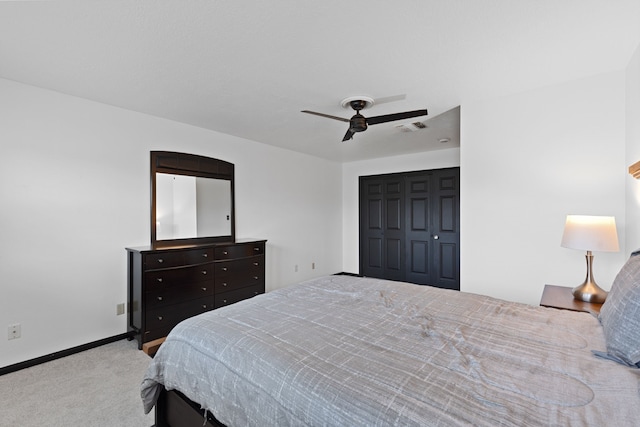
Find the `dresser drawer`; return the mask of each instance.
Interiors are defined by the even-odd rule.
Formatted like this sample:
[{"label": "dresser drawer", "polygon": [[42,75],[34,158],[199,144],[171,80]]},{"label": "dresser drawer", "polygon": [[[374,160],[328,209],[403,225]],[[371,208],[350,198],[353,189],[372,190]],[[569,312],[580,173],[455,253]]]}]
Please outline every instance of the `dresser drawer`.
[{"label": "dresser drawer", "polygon": [[260,286],[264,287],[264,277],[262,276],[246,274],[231,277],[227,280],[223,279],[215,282],[214,292],[217,294],[250,286]]},{"label": "dresser drawer", "polygon": [[154,309],[169,305],[200,298],[213,296],[214,292],[214,281],[201,282],[170,286],[163,286],[146,292],[145,297],[145,304],[148,309]]},{"label": "dresser drawer", "polygon": [[194,249],[178,251],[167,251],[145,254],[144,259],[144,266],[145,270],[150,270],[199,264],[213,261],[214,252],[212,248],[206,248],[204,249]]},{"label": "dresser drawer", "polygon": [[[240,268],[234,261],[234,265],[229,267],[228,271],[223,274],[216,274],[214,290],[216,294],[246,287],[260,285],[264,287],[265,282],[264,277],[264,268],[260,267],[256,268],[245,264],[244,268]],[[216,265],[217,269],[220,266]]]},{"label": "dresser drawer", "polygon": [[201,263],[212,262],[214,258],[214,251],[212,247],[207,249],[196,249],[188,250],[184,251],[184,258],[185,264],[197,264]]},{"label": "dresser drawer", "polygon": [[215,248],[215,260],[222,260],[240,258],[247,257],[264,254],[264,244],[262,241],[261,243],[241,244],[229,246],[226,246]]},{"label": "dresser drawer", "polygon": [[264,293],[264,285],[255,285],[253,286],[247,287],[231,291],[220,293],[215,296],[215,308],[217,308],[232,304],[251,297]]},{"label": "dresser drawer", "polygon": [[251,272],[252,274],[262,276],[262,272],[264,271],[264,256],[256,256],[235,260],[216,262],[214,266],[216,279],[224,279],[238,274]]},{"label": "dresser drawer", "polygon": [[145,287],[146,291],[176,286],[181,286],[184,284],[197,283],[212,280],[214,273],[214,264],[210,263],[200,265],[187,267],[148,271],[144,273]]},{"label": "dresser drawer", "polygon": [[178,323],[183,320],[210,310],[214,309],[214,300],[211,296],[203,298],[179,303],[153,309],[148,309],[146,315],[146,325],[148,330],[164,330],[173,328]]},{"label": "dresser drawer", "polygon": [[[166,337],[175,325],[166,324],[151,330],[147,328],[142,332],[141,337],[142,342],[147,342],[152,341],[156,339]],[[138,348],[141,349],[143,348]]]}]

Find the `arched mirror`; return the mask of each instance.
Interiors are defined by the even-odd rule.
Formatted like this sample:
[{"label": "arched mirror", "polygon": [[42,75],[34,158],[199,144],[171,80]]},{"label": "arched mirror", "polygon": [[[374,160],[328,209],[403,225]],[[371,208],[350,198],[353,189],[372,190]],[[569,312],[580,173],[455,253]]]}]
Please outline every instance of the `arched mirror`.
[{"label": "arched mirror", "polygon": [[156,248],[235,241],[234,200],[234,164],[220,160],[191,154],[162,151],[151,151],[151,246]]}]

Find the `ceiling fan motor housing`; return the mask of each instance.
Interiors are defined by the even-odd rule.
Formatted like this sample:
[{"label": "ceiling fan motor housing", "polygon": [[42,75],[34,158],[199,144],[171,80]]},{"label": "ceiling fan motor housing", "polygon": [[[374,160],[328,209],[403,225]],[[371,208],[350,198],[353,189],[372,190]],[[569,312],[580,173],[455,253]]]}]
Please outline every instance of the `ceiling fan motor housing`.
[{"label": "ceiling fan motor housing", "polygon": [[368,126],[367,123],[366,118],[358,113],[357,114],[353,116],[350,120],[350,125],[349,129],[354,132],[361,132],[366,130]]}]

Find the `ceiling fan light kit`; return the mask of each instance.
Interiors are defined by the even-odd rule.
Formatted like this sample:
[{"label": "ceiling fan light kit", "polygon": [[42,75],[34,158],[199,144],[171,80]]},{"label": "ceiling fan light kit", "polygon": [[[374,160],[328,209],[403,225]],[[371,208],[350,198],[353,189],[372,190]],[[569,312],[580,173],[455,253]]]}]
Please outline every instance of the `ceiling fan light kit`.
[{"label": "ceiling fan light kit", "polygon": [[368,127],[368,125],[383,123],[426,115],[428,114],[427,110],[417,110],[404,112],[371,117],[367,118],[360,114],[360,111],[373,106],[375,102],[372,98],[364,96],[356,96],[346,98],[341,101],[341,106],[344,108],[351,107],[357,113],[349,119],[316,112],[307,110],[302,110],[301,112],[341,121],[349,123],[349,127],[342,141],[351,140],[356,132],[364,132]]}]

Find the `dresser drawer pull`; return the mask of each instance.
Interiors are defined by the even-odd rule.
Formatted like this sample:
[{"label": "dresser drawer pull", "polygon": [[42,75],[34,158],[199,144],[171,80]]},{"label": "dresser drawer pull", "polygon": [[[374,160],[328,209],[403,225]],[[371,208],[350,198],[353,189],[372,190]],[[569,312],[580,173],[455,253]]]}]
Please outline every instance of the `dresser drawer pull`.
[{"label": "dresser drawer pull", "polygon": [[253,265],[255,266],[259,266],[259,263],[258,262],[254,262]]},{"label": "dresser drawer pull", "polygon": [[222,270],[222,271],[226,271],[224,272],[228,271],[228,268],[227,267],[223,267]]},{"label": "dresser drawer pull", "polygon": [[206,303],[205,305],[204,303],[202,306],[203,309],[206,309],[207,307]]},{"label": "dresser drawer pull", "polygon": [[260,251],[260,249],[261,248],[257,247],[252,248],[255,250],[253,251]]},{"label": "dresser drawer pull", "polygon": [[260,293],[258,291],[254,291],[254,295],[256,296]]},{"label": "dresser drawer pull", "polygon": [[228,255],[228,251],[223,251],[224,256],[225,255]]},{"label": "dresser drawer pull", "polygon": [[254,281],[255,280],[258,280],[260,278],[257,276],[253,276]]},{"label": "dresser drawer pull", "polygon": [[224,298],[223,303],[227,303],[227,300],[225,299]]},{"label": "dresser drawer pull", "polygon": [[229,285],[226,283],[222,283],[223,288],[224,287],[227,287]]},{"label": "dresser drawer pull", "polygon": [[206,287],[202,287],[201,290],[203,291],[207,291],[207,288]]},{"label": "dresser drawer pull", "polygon": [[157,281],[161,283],[162,281],[163,283],[163,279],[160,277],[161,278],[157,278]]},{"label": "dresser drawer pull", "polygon": [[163,263],[164,261],[164,260],[160,258],[156,261],[159,263]]},{"label": "dresser drawer pull", "polygon": [[158,320],[161,321],[163,320],[163,317],[162,316],[158,316]]},{"label": "dresser drawer pull", "polygon": [[158,301],[162,301],[163,299],[163,297],[162,296],[158,296],[157,299]]},{"label": "dresser drawer pull", "polygon": [[203,253],[202,255],[205,259],[206,257],[207,259],[208,255],[207,253]]},{"label": "dresser drawer pull", "polygon": [[205,275],[207,275],[207,270],[202,270],[202,274]]}]

